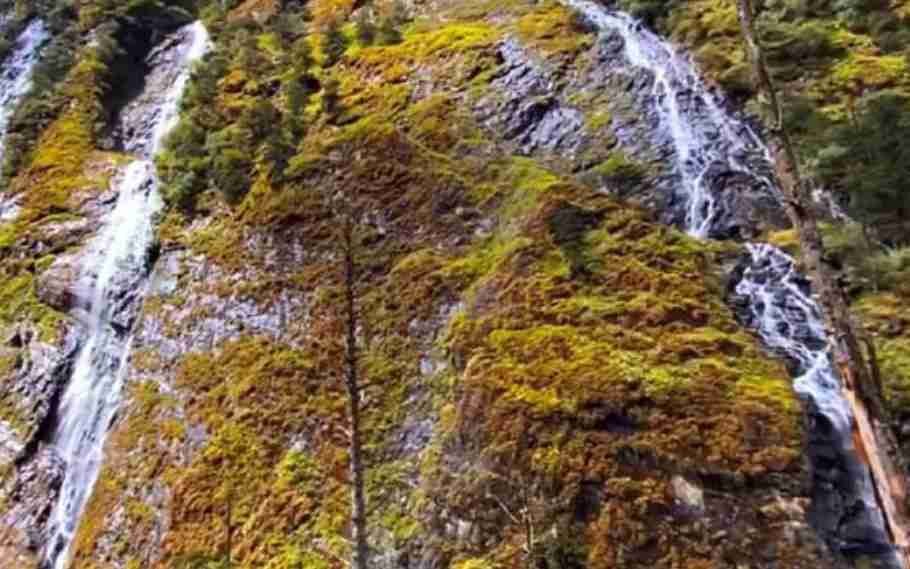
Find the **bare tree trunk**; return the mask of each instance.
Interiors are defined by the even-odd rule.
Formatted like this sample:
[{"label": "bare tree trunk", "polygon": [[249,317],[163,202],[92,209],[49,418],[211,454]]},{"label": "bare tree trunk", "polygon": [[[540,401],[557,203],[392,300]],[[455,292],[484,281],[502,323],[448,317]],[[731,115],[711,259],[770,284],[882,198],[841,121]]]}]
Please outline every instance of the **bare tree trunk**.
[{"label": "bare tree trunk", "polygon": [[867,456],[878,500],[886,519],[886,524],[904,567],[909,569],[907,528],[905,508],[906,480],[888,454],[897,448],[891,431],[880,423],[886,419],[886,412],[882,402],[872,350],[864,355],[859,338],[865,337],[853,320],[846,298],[833,272],[825,262],[823,241],[815,218],[810,209],[811,204],[792,143],[783,120],[782,107],[755,34],[754,11],[751,0],[737,0],[739,18],[748,55],[752,63],[759,94],[766,99],[771,112],[770,145],[775,169],[784,197],[785,207],[800,241],[802,258],[813,278],[813,284],[823,306],[827,325],[832,335],[832,350],[843,377],[845,396],[852,405],[856,419],[854,439],[863,447],[858,450]]},{"label": "bare tree trunk", "polygon": [[232,522],[233,492],[232,484],[228,482],[228,488],[226,492],[225,509],[225,559],[227,563],[227,567],[232,567],[233,532]]},{"label": "bare tree trunk", "polygon": [[344,287],[346,319],[345,358],[345,385],[348,393],[350,428],[349,448],[350,456],[350,472],[352,480],[352,518],[354,545],[354,557],[352,565],[355,569],[367,569],[369,562],[368,556],[367,527],[364,469],[362,454],[361,429],[361,410],[362,398],[359,374],[359,356],[356,336],[358,323],[356,301],[356,271],[354,235],[354,225],[350,212],[346,210],[343,221],[344,273]]}]

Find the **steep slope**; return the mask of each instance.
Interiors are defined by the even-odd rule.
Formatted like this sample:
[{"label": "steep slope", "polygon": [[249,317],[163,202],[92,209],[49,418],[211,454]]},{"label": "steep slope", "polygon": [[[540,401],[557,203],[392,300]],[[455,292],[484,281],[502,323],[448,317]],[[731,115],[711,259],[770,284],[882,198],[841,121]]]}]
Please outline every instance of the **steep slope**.
[{"label": "steep slope", "polygon": [[[682,147],[660,128],[668,111],[653,71],[629,65],[622,34],[604,31],[557,2],[437,2],[409,7],[376,3],[373,46],[363,31],[364,8],[343,27],[332,23],[359,5],[313,0],[306,19],[298,3],[252,1],[199,7],[215,43],[191,80],[179,122],[158,161],[169,207],[158,229],[157,259],[131,335],[122,406],[111,422],[100,473],[74,535],[72,567],[336,567],[349,555],[349,497],[341,302],[344,287],[339,232],[344,217],[353,218],[366,398],[365,428],[373,563],[385,567],[794,567],[887,566],[884,544],[850,484],[862,483],[862,472],[845,473],[835,442],[818,441],[820,416],[795,393],[787,364],[768,353],[749,329],[748,306],[727,306],[745,253],[735,242],[701,242],[680,232],[708,210],[702,235],[750,239],[787,226],[767,179],[756,123],[737,117],[743,148],[711,134],[716,115],[731,112],[719,92],[710,108],[689,96],[674,111],[701,146],[733,160],[706,170],[680,168]],[[117,194],[117,175],[150,121],[131,129],[146,78],[174,63],[161,47],[189,15],[149,1],[122,13],[102,3],[81,7],[64,26],[80,39],[73,67],[47,98],[50,112],[6,189],[19,206],[0,218],[0,370],[4,448],[0,553],[18,568],[35,567],[63,475],[54,435],[65,387],[89,338],[81,321],[87,294],[78,277]],[[704,187],[708,207],[691,207],[690,187]]]}]

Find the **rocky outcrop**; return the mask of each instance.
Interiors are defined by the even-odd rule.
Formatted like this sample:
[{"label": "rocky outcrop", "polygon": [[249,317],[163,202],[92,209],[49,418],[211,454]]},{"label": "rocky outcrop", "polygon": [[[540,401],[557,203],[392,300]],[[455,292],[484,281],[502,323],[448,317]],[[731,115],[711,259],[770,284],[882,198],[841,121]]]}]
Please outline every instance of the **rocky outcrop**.
[{"label": "rocky outcrop", "polygon": [[[41,446],[26,463],[16,470],[12,477],[5,480],[2,490],[2,498],[9,506],[0,519],[0,528],[8,528],[10,534],[19,536],[19,540],[10,540],[17,549],[30,551],[31,556],[47,542],[46,524],[55,503],[63,478],[64,464],[49,446]],[[4,543],[3,533],[0,529],[0,544]]]},{"label": "rocky outcrop", "polygon": [[37,330],[24,324],[13,330],[0,349],[0,356],[5,355],[13,360],[13,364],[0,379],[5,388],[2,397],[3,405],[12,421],[6,431],[12,438],[3,442],[6,448],[12,450],[11,455],[17,460],[24,459],[26,450],[37,442],[36,438],[49,422],[53,420],[57,398],[66,381],[76,347],[76,335],[70,331],[63,333],[63,343],[58,346],[42,341]]},{"label": "rocky outcrop", "polygon": [[[584,72],[534,56],[512,38],[502,42],[498,48],[501,65],[491,83],[492,93],[477,104],[478,118],[500,136],[515,143],[520,152],[544,157],[555,156],[572,162],[572,168],[581,173],[583,179],[600,182],[605,190],[641,204],[658,215],[664,223],[680,226],[687,224],[688,193],[681,173],[672,167],[677,157],[677,150],[657,107],[664,94],[657,88],[654,77],[648,70],[634,66],[625,57],[623,36],[617,32],[606,30],[600,33],[594,46],[578,57],[584,61]],[[759,234],[765,229],[786,227],[788,223],[777,198],[761,180],[771,177],[771,169],[760,148],[732,148],[721,133],[708,131],[719,128],[713,108],[705,106],[693,90],[677,99],[682,114],[692,120],[693,128],[705,131],[705,136],[714,140],[714,152],[726,159],[705,165],[704,182],[716,200],[715,222],[711,231],[711,237],[743,239]],[[608,160],[614,150],[620,150],[640,166],[645,180],[616,179],[597,177],[597,166]],[[599,107],[602,119],[590,121],[590,107]],[[749,129],[748,119],[743,118],[739,128]],[[752,133],[744,132],[739,136],[752,137]]]},{"label": "rocky outcrop", "polygon": [[[416,30],[402,44],[351,51],[331,73],[339,76],[345,120],[315,119],[282,183],[270,177],[258,154],[251,193],[241,205],[228,208],[213,191],[204,191],[194,214],[172,212],[160,232],[164,245],[113,284],[114,329],[133,351],[125,361],[124,404],[110,420],[104,465],[76,541],[75,565],[177,564],[223,558],[228,534],[235,562],[254,567],[314,564],[345,556],[347,502],[344,401],[337,389],[337,211],[325,211],[323,190],[358,199],[362,325],[372,476],[374,564],[381,569],[496,566],[579,567],[842,567],[809,523],[813,515],[833,517],[838,525],[823,535],[844,548],[874,543],[845,478],[851,469],[829,440],[813,440],[816,487],[843,486],[831,504],[810,505],[810,470],[801,456],[802,419],[785,373],[733,319],[719,298],[713,249],[651,222],[645,214],[605,196],[603,190],[648,206],[665,222],[684,226],[687,214],[674,148],[659,125],[653,75],[628,67],[619,37],[606,33],[574,59],[551,57],[490,26],[439,23],[439,35]],[[719,198],[714,236],[741,238],[776,224],[777,212],[756,180],[720,162],[705,169],[705,180]],[[9,542],[37,548],[45,537],[38,530],[60,485],[58,461],[37,443],[5,487],[19,536]],[[69,243],[55,260],[36,268],[38,298],[79,320],[96,277],[81,237]],[[170,48],[152,51],[146,94],[123,101],[106,145],[145,154],[154,123],[147,116],[174,77]],[[280,111],[285,100],[258,76],[259,68],[231,85],[233,110],[267,99]],[[90,235],[98,223],[89,214],[63,231]],[[708,123],[710,118],[695,98],[679,97],[687,112]],[[0,432],[12,461],[25,447],[15,434]],[[109,195],[96,204],[106,211],[113,202]],[[537,16],[539,4],[519,8]]]},{"label": "rocky outcrop", "polygon": [[148,71],[144,74],[141,92],[131,98],[119,113],[112,135],[115,146],[119,149],[133,155],[149,157],[158,150],[151,145],[160,143],[162,132],[173,125],[176,102],[167,103],[166,99],[169,92],[182,73],[186,72],[181,65],[192,46],[192,28],[186,27],[166,36],[152,47],[150,52],[143,57],[142,63]]},{"label": "rocky outcrop", "polygon": [[558,77],[544,62],[536,62],[513,38],[503,42],[498,49],[501,65],[492,81],[494,91],[492,95],[480,101],[477,106],[480,119],[497,134],[518,145],[522,153],[531,154],[538,152],[559,152],[570,158],[575,155],[586,141],[582,113],[565,102],[556,85]]},{"label": "rocky outcrop", "polygon": [[[672,95],[662,92],[655,84],[655,77],[647,70],[633,65],[626,59],[623,36],[615,31],[607,30],[602,32],[591,61],[599,71],[594,72],[596,84],[588,87],[617,94],[606,102],[612,111],[613,130],[620,143],[633,155],[653,165],[658,172],[649,195],[644,195],[644,204],[658,212],[664,222],[684,226],[686,222],[687,190],[679,173],[671,165],[679,159],[668,131],[670,126],[662,123],[657,107],[661,98],[674,95],[681,114],[691,121],[689,126],[697,131],[702,129],[706,138],[714,140],[717,147],[711,151],[723,156],[726,160],[702,165],[706,170],[705,183],[715,198],[718,209],[710,236],[718,238],[747,238],[760,233],[763,228],[785,227],[788,223],[776,196],[757,180],[771,176],[770,166],[759,148],[743,149],[727,147],[728,139],[719,132],[710,131],[720,128],[711,108],[704,105],[694,85],[691,91],[682,90]],[[743,169],[732,169],[730,159],[741,164]],[[747,128],[747,118],[738,128]],[[723,102],[719,93],[710,94]],[[701,158],[693,155],[692,161]]]}]

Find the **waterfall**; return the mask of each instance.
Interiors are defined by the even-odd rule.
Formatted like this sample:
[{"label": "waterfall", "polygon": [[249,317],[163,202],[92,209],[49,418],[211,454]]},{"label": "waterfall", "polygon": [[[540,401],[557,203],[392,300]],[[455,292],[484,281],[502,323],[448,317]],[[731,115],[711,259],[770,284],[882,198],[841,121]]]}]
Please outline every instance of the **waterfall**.
[{"label": "waterfall", "polygon": [[[748,258],[741,267],[742,275],[735,292],[748,301],[747,323],[753,327],[768,348],[783,357],[795,371],[794,390],[807,401],[814,423],[810,439],[823,442],[829,454],[815,462],[816,496],[837,491],[845,494],[839,520],[824,520],[842,553],[860,552],[877,555],[886,563],[894,563],[882,512],[876,500],[870,470],[858,459],[851,435],[854,419],[829,353],[829,339],[822,321],[822,312],[810,293],[808,280],[799,274],[792,259],[783,252],[767,244],[747,244]],[[703,84],[694,65],[669,44],[628,15],[608,9],[590,0],[564,0],[566,4],[583,14],[600,32],[618,34],[625,40],[622,54],[629,66],[647,71],[654,79],[651,105],[656,107],[663,136],[671,140],[688,207],[685,228],[693,236],[704,238],[712,235],[712,225],[720,221],[724,211],[705,179],[708,169],[719,164],[730,171],[746,175],[757,186],[780,200],[780,193],[770,176],[755,169],[760,162],[764,171],[770,171],[771,156],[769,150],[750,127],[724,110],[723,101]],[[836,482],[821,480],[831,468],[832,455],[839,464]]]},{"label": "waterfall", "polygon": [[11,52],[0,69],[0,164],[2,164],[4,152],[4,139],[9,121],[18,103],[31,87],[31,77],[34,66],[38,62],[41,50],[49,38],[49,34],[42,20],[33,20],[19,35]]},{"label": "waterfall", "polygon": [[819,308],[810,295],[806,281],[797,271],[794,260],[778,249],[766,244],[748,244],[750,262],[746,265],[741,281],[737,284],[736,293],[750,299],[749,309],[753,324],[767,347],[788,357],[795,365],[798,375],[793,383],[797,393],[812,398],[821,412],[831,419],[832,425],[845,436],[849,436],[851,420],[850,408],[840,393],[840,383],[835,374],[828,349],[826,334]]},{"label": "waterfall", "polygon": [[[0,68],[0,168],[4,164],[5,140],[8,124],[18,104],[31,87],[32,72],[40,57],[41,49],[50,37],[44,23],[36,18],[20,34],[10,52]],[[0,187],[0,223],[13,219],[18,212],[14,201],[5,197]]]},{"label": "waterfall", "polygon": [[85,313],[85,338],[76,357],[73,372],[62,398],[52,442],[65,464],[63,485],[49,521],[45,565],[57,569],[65,569],[69,562],[69,549],[83,511],[100,472],[106,435],[117,411],[125,378],[132,339],[130,331],[150,267],[149,254],[153,244],[155,219],[162,206],[152,159],[167,132],[176,120],[179,99],[189,78],[191,63],[203,55],[209,45],[207,30],[199,22],[180,29],[149,56],[153,71],[146,79],[145,91],[137,99],[130,112],[123,111],[120,128],[135,134],[124,142],[124,147],[137,155],[136,159],[121,170],[112,183],[118,195],[116,204],[102,228],[88,246],[79,286],[86,292],[87,306],[80,307]]},{"label": "waterfall", "polygon": [[[599,30],[617,32],[624,40],[624,54],[630,65],[648,71],[654,78],[652,98],[664,133],[670,140],[675,151],[677,172],[680,176],[687,201],[686,227],[690,234],[703,238],[709,236],[713,223],[721,211],[706,178],[711,166],[721,163],[730,171],[758,178],[747,161],[757,155],[766,156],[767,151],[753,130],[746,124],[731,117],[724,111],[720,100],[704,86],[694,66],[670,45],[629,15],[608,10],[590,0],[566,0],[567,4],[584,14]],[[774,192],[774,185],[767,176],[755,180],[770,192]]]}]

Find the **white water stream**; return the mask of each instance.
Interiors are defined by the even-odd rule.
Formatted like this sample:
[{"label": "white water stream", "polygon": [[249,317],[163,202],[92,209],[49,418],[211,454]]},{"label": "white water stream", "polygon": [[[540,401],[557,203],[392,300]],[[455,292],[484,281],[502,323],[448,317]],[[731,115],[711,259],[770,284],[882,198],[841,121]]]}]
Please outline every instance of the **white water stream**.
[{"label": "white water stream", "polygon": [[[33,20],[20,34],[10,52],[0,67],[0,168],[4,160],[6,135],[9,122],[19,102],[31,87],[32,72],[40,57],[41,49],[49,39],[49,34],[42,20]],[[7,198],[0,187],[0,223],[12,220],[17,214],[17,208],[14,200]]]},{"label": "white water stream", "polygon": [[64,481],[49,523],[50,540],[45,551],[45,564],[56,569],[65,569],[69,564],[70,546],[84,509],[100,472],[106,435],[119,407],[131,346],[130,325],[149,271],[149,253],[154,241],[154,221],[162,206],[152,159],[164,137],[176,121],[178,105],[189,77],[191,64],[205,53],[209,45],[208,33],[199,22],[177,32],[179,38],[169,48],[176,58],[173,67],[159,70],[157,80],[148,80],[144,96],[148,106],[143,108],[143,121],[152,127],[143,130],[139,138],[128,141],[125,146],[138,154],[138,158],[123,169],[112,183],[118,195],[116,205],[100,231],[90,243],[80,284],[88,294],[85,340],[80,349],[58,413],[59,420],[52,441],[65,464]]},{"label": "white water stream", "polygon": [[769,179],[757,176],[747,164],[746,159],[750,153],[766,153],[763,144],[750,127],[725,112],[719,99],[704,86],[694,66],[672,46],[627,14],[609,10],[590,0],[564,0],[567,4],[580,12],[599,29],[620,34],[624,42],[624,54],[630,65],[648,71],[654,78],[653,95],[662,128],[672,142],[676,157],[676,167],[681,178],[688,201],[686,224],[689,233],[700,238],[707,238],[718,213],[717,203],[705,178],[711,165],[721,163],[730,171],[746,174],[770,189],[774,187]]},{"label": "white water stream", "polygon": [[44,23],[40,20],[34,20],[23,30],[17,39],[15,45],[0,69],[0,162],[2,162],[4,150],[3,142],[9,121],[18,103],[31,87],[32,72],[40,56],[41,49],[49,39],[49,35]]}]

